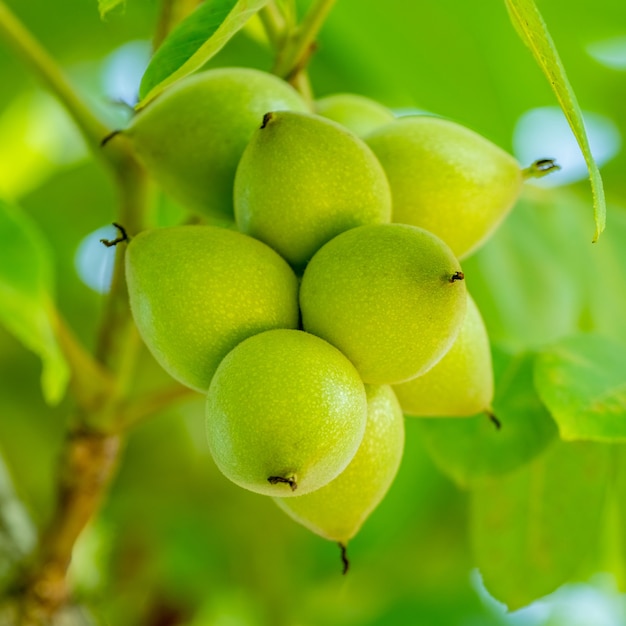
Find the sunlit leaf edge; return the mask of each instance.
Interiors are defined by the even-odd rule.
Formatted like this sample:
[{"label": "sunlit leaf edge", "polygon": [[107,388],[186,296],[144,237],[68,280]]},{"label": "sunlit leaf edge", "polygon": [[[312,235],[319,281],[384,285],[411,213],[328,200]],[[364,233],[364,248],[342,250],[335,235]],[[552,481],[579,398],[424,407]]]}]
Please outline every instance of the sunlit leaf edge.
[{"label": "sunlit leaf edge", "polygon": [[[144,74],[140,87],[140,101],[136,108],[140,110],[171,85],[201,67],[215,55],[246,23],[252,16],[266,4],[268,0],[220,0],[227,11],[221,21],[217,24],[210,22],[206,33],[197,39],[199,44],[192,53],[181,55],[181,51],[190,46],[194,49],[194,44],[189,42],[189,34],[207,29],[202,23],[208,14],[216,8],[215,0],[204,3],[184,20],[167,38],[153,57]],[[183,58],[176,70],[163,73],[160,69],[164,66],[170,66],[172,59],[178,56]]]},{"label": "sunlit leaf edge", "polygon": [[592,155],[581,111],[575,93],[568,79],[563,65],[551,36],[534,0],[504,0],[513,24],[523,42],[528,46],[551,86],[574,134],[582,152],[589,171],[594,204],[595,233],[592,241],[596,242],[606,225],[606,203],[602,179],[597,165]]}]

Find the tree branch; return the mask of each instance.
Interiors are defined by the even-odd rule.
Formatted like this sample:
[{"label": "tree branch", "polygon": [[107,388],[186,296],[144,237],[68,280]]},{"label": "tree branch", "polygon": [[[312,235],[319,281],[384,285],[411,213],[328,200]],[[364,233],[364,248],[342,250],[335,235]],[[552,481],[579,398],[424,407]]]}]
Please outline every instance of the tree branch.
[{"label": "tree branch", "polygon": [[103,140],[111,136],[111,131],[89,108],[76,92],[55,61],[9,9],[4,2],[0,0],[0,37],[8,46],[60,101],[72,118],[95,157],[115,173],[119,179],[128,177],[125,171],[133,162],[137,168],[134,154],[128,142],[117,141],[107,150],[102,149]]},{"label": "tree branch", "polygon": [[[88,522],[98,511],[114,474],[124,434],[112,434],[111,430],[125,402],[125,398],[134,369],[135,357],[140,344],[130,313],[127,296],[124,272],[124,257],[126,243],[117,245],[114,274],[100,330],[96,359],[104,368],[115,373],[113,387],[101,396],[101,403],[89,410],[79,409],[74,420],[75,426],[68,434],[64,443],[55,511],[46,531],[42,535],[37,556],[22,584],[21,595],[24,626],[43,624],[63,606],[68,596],[66,575],[75,542]],[[131,233],[140,230],[150,196],[148,182],[144,171],[131,159],[127,169],[119,169],[120,197],[119,220]]]},{"label": "tree branch", "polygon": [[178,384],[160,391],[148,393],[127,403],[120,411],[117,417],[118,421],[117,427],[121,430],[127,430],[134,426],[139,422],[160,410],[164,409],[198,396],[198,392],[191,389],[180,384]]},{"label": "tree branch", "polygon": [[58,495],[57,512],[42,537],[37,563],[27,577],[21,590],[22,604],[22,625],[45,624],[68,599],[66,575],[75,542],[85,526],[99,507],[114,473],[120,450],[120,437],[78,430],[70,433],[65,446]]}]

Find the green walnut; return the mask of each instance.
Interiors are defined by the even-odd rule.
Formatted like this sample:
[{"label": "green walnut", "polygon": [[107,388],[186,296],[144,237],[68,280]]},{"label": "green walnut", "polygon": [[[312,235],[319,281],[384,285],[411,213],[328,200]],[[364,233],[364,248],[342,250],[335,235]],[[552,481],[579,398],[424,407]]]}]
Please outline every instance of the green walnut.
[{"label": "green walnut", "polygon": [[367,423],[362,442],[354,458],[343,472],[327,485],[310,494],[293,498],[276,498],[275,502],[291,517],[313,532],[327,539],[338,542],[344,546],[356,535],[367,518],[383,499],[394,479],[400,466],[404,444],[404,421],[402,411],[390,386],[365,386],[367,401]]},{"label": "green walnut", "polygon": [[218,468],[233,482],[245,488],[262,494],[285,497],[308,493],[324,486],[342,472],[354,456],[362,440],[366,425],[367,405],[365,390],[356,370],[344,355],[322,339],[299,330],[271,330],[247,339],[235,347],[224,359],[216,371],[208,391],[206,409],[206,428],[210,450]]},{"label": "green walnut", "polygon": [[467,301],[464,276],[459,263],[446,244],[434,235],[414,226],[398,224],[380,224],[363,226],[344,232],[322,247],[307,266],[300,286],[300,304],[304,329],[325,339],[340,349],[354,364],[365,382],[373,384],[389,384],[403,382],[426,372],[448,351],[461,328]]},{"label": "green walnut", "polygon": [[494,392],[494,384],[492,363],[489,339],[480,311],[472,298],[468,295],[467,309],[464,321],[458,336],[449,351],[436,365],[423,375],[394,387],[396,394],[405,413],[415,416],[427,417],[432,416],[472,416],[478,413],[490,410]]},{"label": "green walnut", "polygon": [[365,143],[339,124],[318,116],[296,112],[273,112],[266,115],[262,126],[255,132],[240,161],[235,180],[234,195],[236,221],[240,230],[263,241],[275,249],[298,270],[302,270],[309,260],[322,245],[343,231],[365,224],[389,222],[391,218],[391,195],[384,171],[375,156]]},{"label": "green walnut", "polygon": [[254,130],[259,127],[266,112],[287,109],[306,111],[307,106],[297,92],[289,85],[275,76],[256,70],[245,68],[222,68],[197,73],[178,82],[137,114],[124,133],[130,140],[137,154],[149,172],[164,190],[186,207],[213,217],[233,217],[232,190],[237,164]]},{"label": "green walnut", "polygon": [[287,263],[274,251],[261,242],[234,231],[211,226],[181,226],[145,231],[132,239],[126,254],[126,275],[132,314],[143,340],[159,364],[181,383],[200,391],[206,391],[217,366],[230,350],[247,337],[272,328],[297,328],[299,323],[297,278]]},{"label": "green walnut", "polygon": [[316,113],[341,124],[360,137],[363,137],[380,127],[387,124],[395,119],[394,114],[387,108],[376,101],[360,95],[344,93],[327,96],[317,100],[314,104]]},{"label": "green walnut", "polygon": [[393,221],[421,227],[435,234],[448,244],[457,257],[463,258],[480,246],[496,228],[517,200],[523,183],[523,174],[517,161],[503,150],[478,134],[456,123],[439,118],[426,116],[412,116],[399,119],[374,131],[365,140],[378,157],[386,172],[392,192],[393,202]]}]

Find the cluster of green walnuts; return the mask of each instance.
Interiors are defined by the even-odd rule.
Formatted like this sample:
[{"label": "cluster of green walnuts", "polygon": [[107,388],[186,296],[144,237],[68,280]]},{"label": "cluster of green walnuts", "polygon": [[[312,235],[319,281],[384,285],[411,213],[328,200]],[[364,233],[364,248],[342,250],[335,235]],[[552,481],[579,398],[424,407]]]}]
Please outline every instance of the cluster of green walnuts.
[{"label": "cluster of green walnuts", "polygon": [[251,69],[227,68],[202,72],[179,82],[139,113],[124,132],[152,177],[181,204],[207,217],[227,219],[226,226],[188,225],[147,230],[132,239],[127,251],[126,270],[132,313],[144,341],[161,366],[183,384],[206,394],[206,431],[213,458],[224,475],[243,488],[274,497],[283,510],[313,531],[345,546],[386,493],[399,467],[404,443],[404,416],[467,416],[489,410],[494,389],[489,343],[481,315],[468,294],[460,261],[488,237],[517,199],[525,176],[515,159],[474,132],[449,121],[427,115],[397,118],[382,105],[360,96],[338,95],[316,101],[314,113],[293,88],[275,76]]}]

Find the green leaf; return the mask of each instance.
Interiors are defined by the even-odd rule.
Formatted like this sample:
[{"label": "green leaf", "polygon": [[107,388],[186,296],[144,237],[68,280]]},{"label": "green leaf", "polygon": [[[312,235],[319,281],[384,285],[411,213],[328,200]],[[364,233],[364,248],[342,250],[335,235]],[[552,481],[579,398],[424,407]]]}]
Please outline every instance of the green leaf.
[{"label": "green leaf", "polygon": [[0,248],[2,252],[2,263],[0,267],[0,322],[24,344],[41,358],[43,363],[42,384],[44,396],[49,404],[58,403],[63,397],[69,378],[69,369],[55,338],[54,329],[54,316],[52,304],[52,262],[44,239],[35,226],[24,214],[0,200]]},{"label": "green leaf", "polygon": [[544,346],[578,330],[587,285],[580,278],[579,270],[589,268],[592,254],[596,254],[605,246],[589,246],[582,255],[577,241],[581,240],[589,223],[585,218],[586,205],[572,200],[570,193],[561,199],[561,192],[551,192],[544,203],[523,198],[490,240],[474,254],[462,263],[468,287],[485,318],[491,340],[514,352],[540,349]]},{"label": "green leaf", "polygon": [[266,4],[268,0],[207,0],[182,22],[168,37],[154,55],[143,77],[139,90],[141,101],[136,108],[141,108],[162,92],[165,88],[201,67],[221,49],[236,32],[240,30],[255,13]]},{"label": "green leaf", "polygon": [[522,607],[551,592],[574,576],[588,557],[596,552],[603,527],[603,513],[611,464],[611,447],[602,444],[561,442],[557,440],[546,452],[528,465],[505,477],[486,480],[473,489],[471,504],[471,535],[476,560],[488,591],[512,610]]},{"label": "green leaf", "polygon": [[593,246],[589,255],[578,255],[585,266],[584,270],[576,270],[576,277],[579,282],[586,281],[587,293],[587,307],[590,324],[580,330],[592,330],[626,343],[626,282],[624,278],[626,271],[626,214],[622,208],[615,206],[608,216],[607,231],[600,246]]},{"label": "green leaf", "polygon": [[125,5],[125,0],[98,0],[98,6],[101,19],[105,18],[107,14],[116,8],[121,5]]},{"label": "green leaf", "polygon": [[605,560],[603,564],[603,570],[611,572],[614,576],[619,589],[623,594],[626,589],[626,538],[625,534],[626,524],[626,447],[619,445],[613,446],[615,463],[615,476],[610,495],[610,500],[607,509],[607,540],[604,554]]},{"label": "green leaf", "polygon": [[526,463],[543,451],[556,435],[556,428],[548,412],[539,400],[533,385],[533,355],[512,356],[497,354],[494,360],[496,374],[496,392],[493,404],[494,413],[501,423],[501,429],[497,429],[485,414],[467,418],[420,418],[420,430],[424,444],[438,466],[462,487],[466,487],[487,476],[496,476],[509,472]]},{"label": "green leaf", "polygon": [[541,398],[551,412],[558,425],[561,438],[565,440],[584,440],[610,442],[626,442],[626,348],[612,340],[593,334],[579,334],[562,340],[538,355],[535,366],[535,384]]},{"label": "green leaf", "polygon": [[579,105],[551,36],[534,0],[505,0],[511,19],[522,41],[528,46],[551,86],[574,134],[584,156],[589,171],[594,202],[595,230],[593,241],[597,241],[606,224],[606,209],[603,185],[599,170],[592,156]]}]

